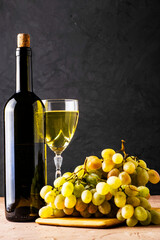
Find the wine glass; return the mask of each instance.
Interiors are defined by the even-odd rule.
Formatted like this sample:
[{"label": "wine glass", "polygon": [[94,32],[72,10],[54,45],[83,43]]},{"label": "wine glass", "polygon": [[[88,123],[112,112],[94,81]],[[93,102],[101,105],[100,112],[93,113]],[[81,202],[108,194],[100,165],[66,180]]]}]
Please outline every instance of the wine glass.
[{"label": "wine glass", "polygon": [[55,154],[54,161],[56,168],[55,178],[60,177],[61,175],[61,167],[63,159],[61,155],[62,153],[66,148],[69,144],[75,132],[77,126],[79,114],[78,107],[78,100],[70,99],[45,99],[47,100],[43,100],[43,101],[45,108],[45,124],[46,130],[45,139],[46,143]]}]

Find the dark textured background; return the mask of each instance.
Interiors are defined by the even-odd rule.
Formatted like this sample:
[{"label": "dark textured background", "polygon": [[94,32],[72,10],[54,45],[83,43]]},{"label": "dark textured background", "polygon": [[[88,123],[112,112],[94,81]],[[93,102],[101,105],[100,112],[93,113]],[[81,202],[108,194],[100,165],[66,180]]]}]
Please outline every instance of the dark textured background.
[{"label": "dark textured background", "polygon": [[[3,107],[7,99],[13,94],[15,86],[15,58],[16,36],[18,32],[26,32],[31,34],[31,43],[33,51],[33,72],[35,93],[41,98],[79,98],[80,114],[79,123],[73,140],[64,153],[63,172],[73,170],[76,165],[82,164],[86,156],[94,154],[99,156],[102,149],[109,147],[120,149],[120,139],[125,139],[127,143],[127,152],[141,156],[147,163],[149,167],[160,171],[160,1],[146,0],[136,1],[130,0],[81,0],[16,0],[12,1],[0,0],[0,102],[1,126]],[[3,132],[1,127],[0,134],[0,195],[3,195]],[[48,171],[48,178],[50,184],[54,176],[53,154],[49,150]],[[160,194],[160,184],[151,186],[151,194]]]}]

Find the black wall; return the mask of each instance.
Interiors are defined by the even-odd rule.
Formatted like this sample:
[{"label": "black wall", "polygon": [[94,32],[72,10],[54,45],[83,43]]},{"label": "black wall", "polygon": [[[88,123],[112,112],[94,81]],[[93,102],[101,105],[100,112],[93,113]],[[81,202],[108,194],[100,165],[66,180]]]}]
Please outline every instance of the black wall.
[{"label": "black wall", "polygon": [[[149,167],[160,171],[160,70],[160,1],[152,0],[109,0],[81,0],[16,0],[12,1],[0,0],[0,103],[1,125],[3,117],[3,107],[8,98],[14,93],[15,85],[15,59],[16,35],[21,32],[30,33],[33,53],[33,65],[34,91],[41,98],[75,98],[79,100],[80,116],[76,133],[70,145],[63,154],[64,159],[62,172],[71,171],[78,165],[82,164],[86,156],[93,155],[100,156],[101,151],[105,148],[110,147],[116,150],[120,148],[121,139],[126,140],[126,149],[128,153],[136,154],[146,161]],[[3,131],[1,127],[0,134],[0,195],[3,195]],[[53,154],[50,150],[48,156],[48,179],[51,184],[54,176]],[[160,183],[151,187],[151,194],[160,194]]]}]

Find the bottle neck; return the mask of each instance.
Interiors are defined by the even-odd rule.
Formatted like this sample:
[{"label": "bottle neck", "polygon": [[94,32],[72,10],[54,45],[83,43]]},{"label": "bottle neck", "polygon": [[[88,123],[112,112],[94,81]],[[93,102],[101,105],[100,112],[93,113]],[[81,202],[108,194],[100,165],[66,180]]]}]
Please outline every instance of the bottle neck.
[{"label": "bottle neck", "polygon": [[23,48],[17,48],[16,51],[16,92],[25,92],[30,91],[31,93],[33,88],[32,83],[32,55],[31,48],[25,47],[21,47]]}]

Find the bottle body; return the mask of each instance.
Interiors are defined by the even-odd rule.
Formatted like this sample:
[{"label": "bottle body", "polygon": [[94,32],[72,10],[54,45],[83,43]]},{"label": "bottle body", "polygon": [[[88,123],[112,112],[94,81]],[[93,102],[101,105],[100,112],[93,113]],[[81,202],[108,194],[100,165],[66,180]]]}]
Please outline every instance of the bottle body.
[{"label": "bottle body", "polygon": [[[30,74],[31,70],[31,62],[30,60],[31,56],[29,56],[29,65],[28,62],[28,50],[23,49],[18,56],[18,60],[17,64],[18,72],[16,79],[18,78],[18,84],[16,84],[16,92],[9,100],[6,104],[4,110],[4,131],[5,173],[5,208],[6,218],[11,221],[34,221],[38,215],[39,208],[43,205],[43,201],[40,197],[39,192],[41,188],[45,185],[45,170],[44,135],[44,107],[40,99],[32,92],[31,85],[31,78]],[[26,78],[25,69],[26,69],[28,75]]]}]

